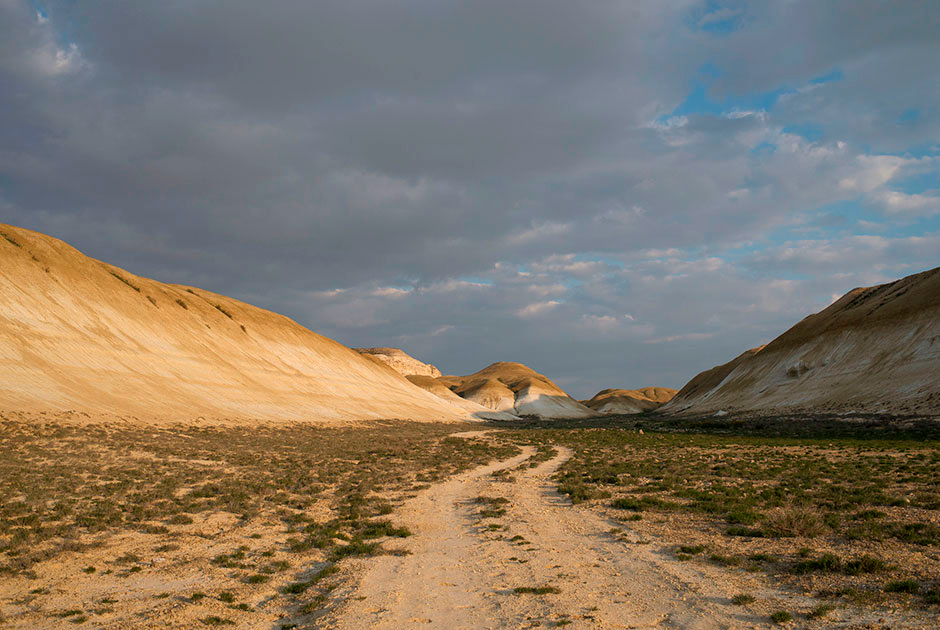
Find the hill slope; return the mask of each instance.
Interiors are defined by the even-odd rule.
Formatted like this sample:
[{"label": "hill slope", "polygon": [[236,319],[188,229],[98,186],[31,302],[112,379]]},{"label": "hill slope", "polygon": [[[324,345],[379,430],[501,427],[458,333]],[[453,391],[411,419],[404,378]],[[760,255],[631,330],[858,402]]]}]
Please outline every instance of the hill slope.
[{"label": "hill slope", "polygon": [[377,360],[388,365],[404,376],[418,375],[437,378],[442,375],[440,371],[436,366],[422,362],[397,348],[383,347],[374,347],[372,348],[353,348],[358,352],[368,358]]},{"label": "hill slope", "polygon": [[584,405],[600,413],[609,414],[634,414],[658,408],[667,402],[676,394],[677,390],[671,388],[653,387],[648,387],[637,390],[617,389],[606,389],[599,392],[591,399],[583,402]]},{"label": "hill slope", "polygon": [[824,310],[806,318],[765,346],[746,352],[732,361],[697,375],[661,410],[674,413],[708,413],[720,410],[768,411],[783,410],[846,411],[904,414],[940,414],[940,267],[879,286],[854,289]]},{"label": "hill slope", "polygon": [[438,380],[458,395],[493,410],[510,412],[519,415],[532,415],[547,418],[574,418],[595,416],[595,412],[570,397],[548,378],[521,364],[509,362],[497,362],[469,376],[442,376]]},{"label": "hill slope", "polygon": [[452,391],[437,378],[421,375],[409,375],[405,377],[412,383],[441,398],[446,402],[462,409],[476,418],[480,419],[503,420],[510,420],[519,419],[510,411],[497,411],[483,406],[471,400],[463,398]]},{"label": "hill slope", "polygon": [[106,414],[173,421],[197,418],[341,420],[391,418],[426,420],[456,419],[464,413],[416,386],[391,370],[371,362],[349,348],[317,334],[280,315],[201,289],[159,283],[87,257],[63,242],[35,232],[0,224],[0,410],[85,412],[93,416]]}]

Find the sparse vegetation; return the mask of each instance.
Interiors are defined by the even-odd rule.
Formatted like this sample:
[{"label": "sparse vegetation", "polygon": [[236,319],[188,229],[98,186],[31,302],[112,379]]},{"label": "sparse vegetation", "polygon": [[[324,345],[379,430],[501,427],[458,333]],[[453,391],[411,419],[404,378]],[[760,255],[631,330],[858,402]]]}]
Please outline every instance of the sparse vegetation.
[{"label": "sparse vegetation", "polygon": [[914,594],[920,591],[920,584],[914,579],[907,578],[907,579],[889,581],[885,586],[885,591],[891,593],[905,593]]},{"label": "sparse vegetation", "polygon": [[812,609],[806,616],[810,619],[818,619],[825,618],[831,612],[836,609],[834,605],[828,604],[820,604]]},{"label": "sparse vegetation", "polygon": [[779,624],[785,623],[792,620],[793,618],[792,614],[786,611],[777,611],[771,614],[770,618],[772,622]]},{"label": "sparse vegetation", "polygon": [[[518,452],[507,442],[538,443],[538,452],[548,458],[555,444],[569,446],[576,454],[557,473],[558,490],[614,519],[639,523],[614,529],[610,544],[635,544],[688,518],[695,525],[690,536],[671,539],[676,558],[694,563],[709,562],[736,571],[766,571],[791,584],[821,582],[829,596],[857,603],[891,601],[924,608],[940,605],[935,576],[893,566],[878,541],[925,550],[940,544],[933,511],[940,509],[940,494],[934,484],[940,465],[937,442],[854,437],[796,437],[624,431],[621,427],[587,431],[561,426],[504,432],[502,445],[445,437],[454,427],[389,422],[343,429],[298,425],[287,428],[158,427],[34,424],[6,421],[0,434],[0,572],[29,575],[32,567],[65,551],[82,552],[81,534],[105,532],[150,532],[149,542],[127,553],[121,548],[81,571],[122,578],[132,571],[154,571],[165,558],[151,559],[147,552],[171,553],[188,539],[214,536],[210,518],[225,514],[237,528],[252,525],[229,543],[212,542],[212,552],[197,560],[220,579],[209,591],[216,610],[250,610],[243,592],[278,591],[294,612],[310,613],[329,605],[329,591],[338,585],[336,574],[346,558],[390,553],[389,542],[412,534],[393,517],[396,503],[411,492],[479,463]],[[490,490],[465,508],[487,520],[514,514],[509,500]],[[527,542],[506,518],[479,524],[489,538],[525,546]],[[561,592],[556,586],[536,584],[511,589],[517,595],[548,595]],[[274,520],[283,536],[275,543],[258,533]],[[834,609],[828,602],[799,616],[816,620]],[[740,607],[755,601],[745,592],[729,600]],[[198,592],[177,594],[195,603],[209,596]],[[866,553],[852,552],[855,540],[866,540]],[[205,602],[190,607],[194,616],[204,614]],[[511,470],[525,476],[528,463]]]},{"label": "sparse vegetation", "polygon": [[[650,416],[547,423],[534,421],[522,429],[515,427],[508,434],[520,443],[565,445],[576,453],[556,474],[557,488],[575,503],[588,503],[622,521],[640,516],[643,530],[667,536],[678,527],[683,533],[676,548],[676,558],[775,574],[789,581],[809,585],[810,575],[825,575],[827,580],[855,589],[855,598],[884,589],[877,576],[898,570],[887,563],[891,547],[878,548],[877,543],[910,545],[912,551],[940,547],[940,528],[936,524],[940,493],[934,481],[940,474],[940,424],[909,419],[901,426],[879,418],[849,424],[836,417],[683,420],[681,424]],[[927,572],[922,581],[932,584],[940,575],[940,564],[921,554]],[[822,537],[826,548],[800,557],[794,550]],[[714,538],[700,533],[725,534],[726,544],[709,544],[709,553],[690,550]],[[866,553],[851,554],[855,541],[866,541]],[[760,553],[749,550],[760,544]]]},{"label": "sparse vegetation", "polygon": [[234,319],[230,312],[225,309],[224,307],[219,304],[214,304],[214,306],[217,310],[230,319]]},{"label": "sparse vegetation", "polygon": [[557,594],[561,592],[559,588],[552,586],[539,586],[535,587],[523,586],[513,588],[513,592],[516,594],[533,594],[537,595],[552,594]]},{"label": "sparse vegetation", "polygon": [[184,309],[188,310],[188,306],[184,300],[177,298],[175,301],[178,305]]},{"label": "sparse vegetation", "polygon": [[15,246],[20,248],[23,246],[6,232],[0,232],[0,236],[2,236],[6,241]]},{"label": "sparse vegetation", "polygon": [[127,279],[114,271],[108,272],[114,277],[126,285],[134,290],[139,293],[141,290],[140,288]]},{"label": "sparse vegetation", "polygon": [[940,605],[940,587],[929,590],[924,596],[924,600],[925,604],[930,605]]},{"label": "sparse vegetation", "polygon": [[[397,503],[417,486],[435,482],[478,464],[519,453],[515,446],[447,437],[460,426],[391,421],[344,428],[304,425],[265,427],[87,425],[5,420],[0,425],[0,575],[31,577],[36,565],[66,553],[82,553],[92,545],[106,546],[123,536],[101,536],[96,543],[81,542],[83,535],[102,533],[155,536],[156,540],[131,549],[118,547],[103,565],[78,564],[74,572],[114,580],[182,561],[179,550],[186,549],[187,561],[214,575],[218,591],[173,593],[191,603],[195,613],[208,597],[237,610],[251,609],[238,603],[243,589],[265,588],[274,575],[298,567],[285,594],[308,592],[307,601],[326,599],[339,563],[350,557],[388,553],[382,546],[388,541],[412,535],[391,516]],[[221,517],[231,520],[236,530],[247,527],[242,541],[270,541],[271,521],[291,539],[288,545],[214,547],[214,553],[192,558],[193,541],[216,539],[214,530],[188,526]],[[229,624],[193,617],[195,624]],[[154,595],[154,606],[170,594]],[[284,554],[298,554],[294,563],[284,558]],[[153,550],[155,563],[141,549]],[[29,597],[41,597],[45,591],[37,589]],[[319,592],[308,593],[315,584]]]},{"label": "sparse vegetation", "polygon": [[683,554],[690,555],[695,555],[703,553],[706,549],[705,545],[682,545],[678,548],[678,552]]}]

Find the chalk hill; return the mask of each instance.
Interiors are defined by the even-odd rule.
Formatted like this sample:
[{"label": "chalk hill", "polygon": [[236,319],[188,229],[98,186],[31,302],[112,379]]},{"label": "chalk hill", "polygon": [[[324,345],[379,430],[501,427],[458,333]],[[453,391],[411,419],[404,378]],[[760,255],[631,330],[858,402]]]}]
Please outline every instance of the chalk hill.
[{"label": "chalk hill", "polygon": [[437,380],[461,397],[493,410],[510,412],[516,415],[532,415],[544,418],[574,418],[595,416],[595,412],[573,399],[546,377],[519,363],[499,362],[468,376],[442,376]]},{"label": "chalk hill", "polygon": [[658,408],[667,402],[676,394],[677,390],[671,388],[655,387],[647,387],[638,390],[616,389],[606,389],[599,392],[591,399],[587,401],[582,401],[584,405],[599,413],[608,414],[634,414]]},{"label": "chalk hill", "polygon": [[940,267],[882,285],[854,289],[824,310],[809,316],[762,348],[749,350],[732,361],[702,373],[691,380],[661,411],[669,413],[712,413],[720,411],[752,411],[771,412],[789,410],[907,414],[940,414]]},{"label": "chalk hill", "polygon": [[412,383],[441,398],[448,403],[460,408],[475,418],[497,420],[513,420],[519,418],[511,411],[498,411],[485,407],[474,401],[463,398],[452,391],[438,379],[433,377],[420,375],[409,375],[405,377]]},{"label": "chalk hill", "polygon": [[394,371],[369,360],[349,348],[306,329],[284,316],[197,288],[161,283],[87,257],[60,240],[27,230],[0,224],[0,411],[72,411],[97,417],[111,415],[151,420],[184,421],[196,418],[330,421],[389,418],[424,420],[452,420],[466,416],[466,412],[415,386]]},{"label": "chalk hill", "polygon": [[398,348],[382,347],[353,349],[368,358],[380,361],[391,367],[403,376],[419,375],[437,378],[442,375],[439,369],[433,365],[421,362]]}]

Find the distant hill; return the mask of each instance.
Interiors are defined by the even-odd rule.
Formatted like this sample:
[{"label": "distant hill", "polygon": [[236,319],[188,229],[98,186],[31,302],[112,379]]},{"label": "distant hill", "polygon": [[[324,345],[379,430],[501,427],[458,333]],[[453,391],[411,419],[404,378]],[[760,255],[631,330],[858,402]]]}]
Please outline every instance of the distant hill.
[{"label": "distant hill", "polygon": [[430,376],[416,375],[405,376],[409,381],[427,391],[464,410],[475,418],[498,420],[511,420],[519,418],[511,411],[499,411],[487,408],[471,400],[463,398],[452,391],[438,379]]},{"label": "distant hill", "polygon": [[595,416],[595,412],[573,399],[546,377],[520,363],[497,362],[473,374],[465,376],[442,376],[438,380],[458,395],[493,410],[510,412],[517,415],[531,415],[546,418],[574,418]]},{"label": "distant hill", "polygon": [[661,410],[668,413],[696,414],[739,411],[773,412],[788,410],[940,415],[940,267],[882,285],[854,289],[827,308],[806,318],[765,346],[747,351],[730,362],[697,375]]},{"label": "distant hill", "polygon": [[667,402],[677,393],[676,389],[659,387],[647,387],[638,390],[616,389],[606,389],[599,392],[591,399],[587,401],[582,401],[584,405],[602,414],[634,414],[658,408]]},{"label": "distant hill", "polygon": [[442,375],[439,369],[433,365],[421,362],[398,348],[382,347],[374,347],[372,348],[353,348],[358,352],[368,358],[378,360],[388,365],[404,376],[418,375],[437,378]]},{"label": "distant hill", "polygon": [[160,283],[88,257],[58,239],[0,223],[0,411],[73,412],[95,418],[106,415],[165,421],[187,421],[199,417],[240,421],[273,420],[332,421],[374,419],[453,420],[466,417],[467,412],[415,386],[399,374],[276,313],[197,288]]}]

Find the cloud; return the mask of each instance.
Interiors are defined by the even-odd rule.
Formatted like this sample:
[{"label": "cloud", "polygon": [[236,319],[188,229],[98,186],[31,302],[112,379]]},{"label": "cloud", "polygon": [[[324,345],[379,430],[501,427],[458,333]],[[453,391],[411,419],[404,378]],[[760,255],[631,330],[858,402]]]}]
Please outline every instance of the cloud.
[{"label": "cloud", "polygon": [[893,214],[935,215],[940,212],[940,196],[924,194],[907,194],[902,192],[889,190],[881,192],[876,199],[884,204],[887,212]]},{"label": "cloud", "polygon": [[711,339],[714,335],[714,333],[700,333],[692,332],[646,340],[643,342],[647,344],[651,344],[672,343],[678,341],[687,341]]},{"label": "cloud", "polygon": [[411,289],[394,287],[382,287],[372,291],[372,295],[378,297],[383,297],[395,299],[404,297],[411,293]]},{"label": "cloud", "polygon": [[520,232],[510,234],[507,238],[507,244],[511,246],[519,246],[555,238],[563,235],[571,229],[570,225],[560,223],[550,222],[533,226]]},{"label": "cloud", "polygon": [[0,1],[0,219],[56,235],[96,257],[163,280],[196,284],[273,308],[349,345],[386,345],[397,339],[447,371],[471,372],[499,358],[527,362],[586,396],[606,386],[679,385],[695,372],[775,334],[856,284],[880,281],[936,264],[938,148],[940,82],[909,80],[935,73],[937,36],[930,4],[863,0],[855,11],[809,0],[712,5],[698,0],[570,3],[560,0],[457,3],[427,0],[258,4],[247,0],[175,3],[50,2]]},{"label": "cloud", "polygon": [[521,308],[516,311],[517,316],[521,318],[530,318],[539,316],[557,307],[561,302],[554,300],[546,301],[529,304]]}]

